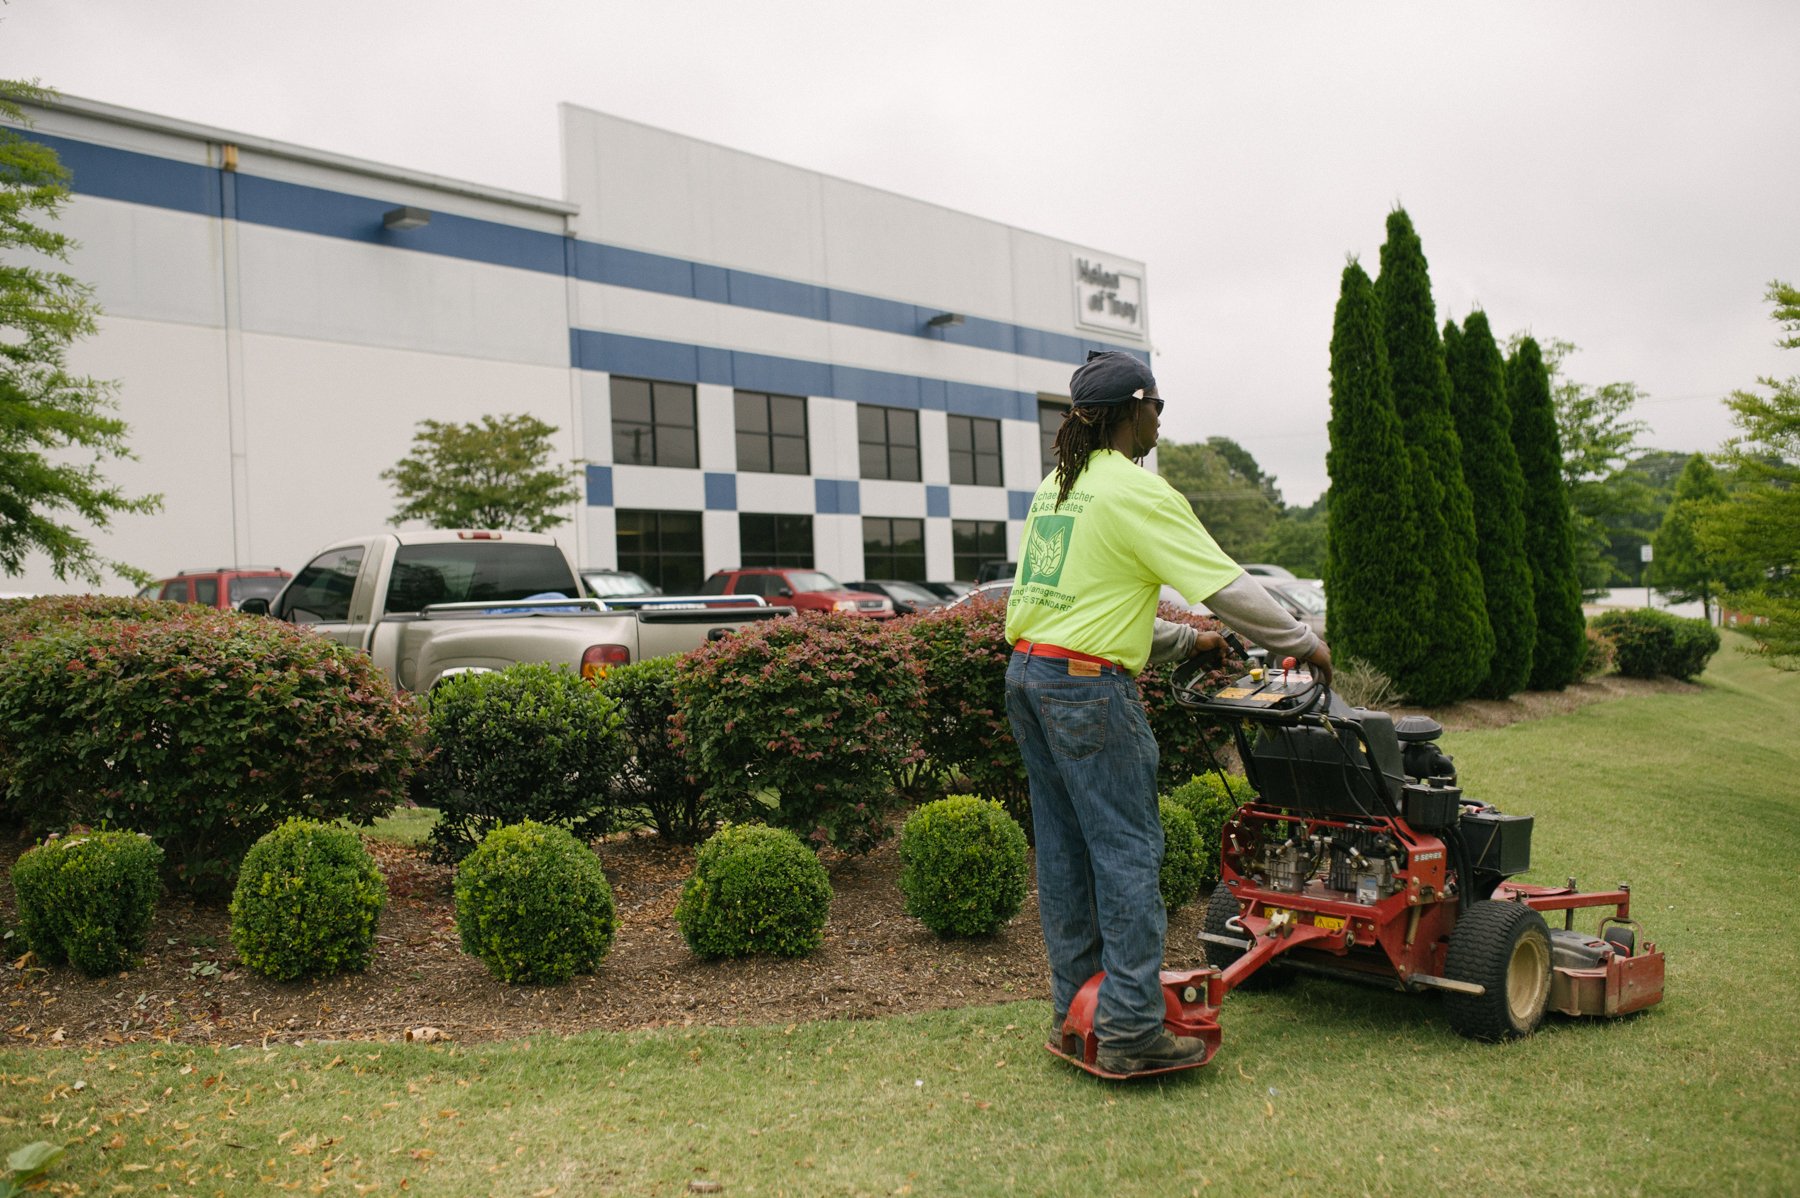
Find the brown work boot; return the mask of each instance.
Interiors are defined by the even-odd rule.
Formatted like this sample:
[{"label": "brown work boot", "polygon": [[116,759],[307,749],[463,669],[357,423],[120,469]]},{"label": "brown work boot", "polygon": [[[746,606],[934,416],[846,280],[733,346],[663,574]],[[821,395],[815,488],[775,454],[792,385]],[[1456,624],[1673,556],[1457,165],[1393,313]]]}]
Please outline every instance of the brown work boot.
[{"label": "brown work boot", "polygon": [[1140,1047],[1125,1049],[1100,1046],[1095,1065],[1104,1073],[1127,1075],[1197,1064],[1205,1059],[1206,1043],[1198,1038],[1172,1035],[1165,1030],[1159,1031],[1155,1039]]}]

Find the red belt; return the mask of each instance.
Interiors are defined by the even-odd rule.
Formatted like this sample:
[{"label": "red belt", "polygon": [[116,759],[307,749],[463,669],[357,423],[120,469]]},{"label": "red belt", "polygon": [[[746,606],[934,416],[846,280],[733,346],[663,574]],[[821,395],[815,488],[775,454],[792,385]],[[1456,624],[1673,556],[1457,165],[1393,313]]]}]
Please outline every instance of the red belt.
[{"label": "red belt", "polygon": [[1090,663],[1103,667],[1122,669],[1118,664],[1108,659],[1071,650],[1058,646],[1041,643],[1033,643],[1026,639],[1020,639],[1013,646],[1013,650],[1032,656],[1064,659]]}]

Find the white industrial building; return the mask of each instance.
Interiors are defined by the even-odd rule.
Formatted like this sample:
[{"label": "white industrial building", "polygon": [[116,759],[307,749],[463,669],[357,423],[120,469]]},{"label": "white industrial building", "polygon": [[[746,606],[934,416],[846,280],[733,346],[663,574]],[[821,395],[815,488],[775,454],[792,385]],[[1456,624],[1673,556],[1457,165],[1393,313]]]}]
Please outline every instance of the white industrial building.
[{"label": "white industrial building", "polygon": [[[161,514],[118,518],[99,549],[152,572],[255,563],[297,569],[319,545],[389,526],[398,502],[380,474],[409,451],[417,422],[527,412],[559,428],[559,451],[586,482],[559,535],[583,565],[634,568],[675,591],[692,589],[712,569],[742,564],[812,565],[842,577],[970,578],[981,561],[1011,558],[1076,366],[1096,347],[1150,354],[1143,263],[569,105],[561,110],[566,199],[526,196],[67,97],[32,112],[30,135],[54,147],[74,178],[60,227],[80,241],[70,272],[94,285],[105,317],[71,357],[79,371],[116,381],[135,459],[102,466],[129,494],[163,493]],[[6,591],[70,591],[37,559]]]}]

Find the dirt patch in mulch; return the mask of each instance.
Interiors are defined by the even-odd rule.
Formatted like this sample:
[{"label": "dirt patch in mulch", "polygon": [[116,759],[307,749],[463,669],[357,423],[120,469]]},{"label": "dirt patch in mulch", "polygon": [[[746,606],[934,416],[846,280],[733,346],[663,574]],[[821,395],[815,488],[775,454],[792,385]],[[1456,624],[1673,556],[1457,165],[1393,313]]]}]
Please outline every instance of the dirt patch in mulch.
[{"label": "dirt patch in mulch", "polygon": [[1566,713],[1599,701],[1650,694],[1699,692],[1702,688],[1698,684],[1666,678],[1638,679],[1614,675],[1605,675],[1592,680],[1574,684],[1561,691],[1541,691],[1525,692],[1504,700],[1471,700],[1431,709],[1396,706],[1391,709],[1396,720],[1409,714],[1427,714],[1438,720],[1448,733],[1503,727],[1518,722]]},{"label": "dirt patch in mulch", "polygon": [[[370,840],[391,894],[379,924],[377,956],[367,972],[299,983],[272,982],[242,967],[234,957],[225,909],[167,895],[158,910],[142,965],[127,972],[92,980],[67,967],[44,969],[24,955],[0,967],[0,1044],[81,1046],[147,1040],[219,1044],[400,1038],[426,1028],[462,1043],[552,1033],[694,1025],[732,1026],[828,1019],[870,1019],[921,1011],[1047,998],[1048,975],[1034,896],[1009,925],[991,939],[942,941],[903,912],[894,842],[863,858],[827,858],[834,898],[822,948],[804,959],[701,960],[688,949],[672,917],[681,886],[692,868],[693,851],[640,835],[614,838],[595,846],[619,905],[620,931],[598,972],[555,987],[505,985],[492,979],[478,960],[461,953],[453,921],[450,867],[429,861],[421,850]],[[1496,727],[1626,695],[1697,689],[1690,684],[1608,677],[1554,693],[1528,694],[1503,702],[1470,702],[1430,711],[1450,732]],[[1191,903],[1170,916],[1167,966],[1173,970],[1201,965],[1201,903]],[[7,870],[27,844],[0,845],[0,867]],[[0,915],[12,927],[11,892],[7,886]]]}]

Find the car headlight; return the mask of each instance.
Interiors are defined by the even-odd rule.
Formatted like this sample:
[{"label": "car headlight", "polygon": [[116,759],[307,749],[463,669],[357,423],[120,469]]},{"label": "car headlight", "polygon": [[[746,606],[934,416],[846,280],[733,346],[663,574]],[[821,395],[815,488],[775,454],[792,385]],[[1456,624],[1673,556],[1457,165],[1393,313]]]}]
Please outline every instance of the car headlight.
[{"label": "car headlight", "polygon": [[854,612],[858,610],[857,602],[853,600],[839,600],[834,602],[833,606],[833,610],[837,612]]}]

